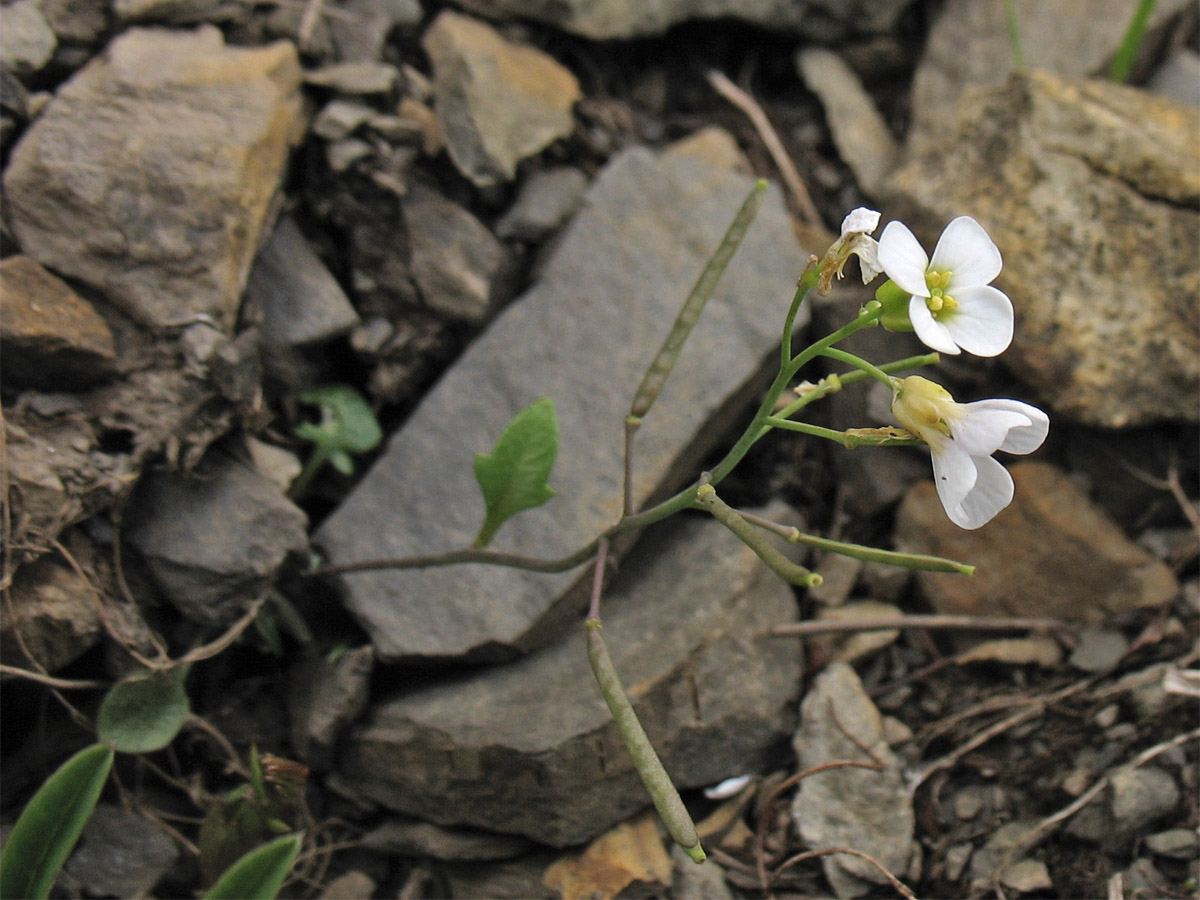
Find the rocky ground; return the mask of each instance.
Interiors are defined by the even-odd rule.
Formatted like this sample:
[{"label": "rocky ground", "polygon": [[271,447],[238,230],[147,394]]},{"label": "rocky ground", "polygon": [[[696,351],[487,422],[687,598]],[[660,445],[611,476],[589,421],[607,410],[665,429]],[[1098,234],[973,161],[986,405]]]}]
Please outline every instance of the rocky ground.
[{"label": "rocky ground", "polygon": [[[1128,87],[1103,78],[1134,4],[1015,1],[1024,69],[1015,73],[1003,3],[766,0],[738,3],[358,0],[244,4],[205,0],[18,0],[0,7],[4,208],[0,289],[4,424],[3,821],[7,825],[55,765],[89,742],[104,690],[129,671],[187,663],[192,719],[166,751],[121,757],[99,810],[56,887],[58,897],[192,896],[212,873],[201,823],[246,776],[250,748],[307,766],[304,799],[285,814],[306,845],[284,894],[299,897],[1189,897],[1200,882],[1197,395],[1200,388],[1200,65],[1195,4],[1159,0]],[[757,176],[770,180],[761,211],[637,440],[633,494],[639,506],[670,494],[722,455],[764,384],[793,286],[810,253],[824,253],[848,210],[865,204],[908,223],[928,247],[955,215],[978,218],[1001,248],[1018,334],[1001,359],[944,358],[933,374],[960,398],[1018,397],[1051,413],[1050,439],[1032,458],[1009,462],[1017,497],[990,525],[967,533],[946,521],[919,450],[840,447],[801,435],[772,434],[721,487],[727,501],[818,535],[969,561],[976,577],[911,572],[814,551],[796,557],[825,578],[810,591],[787,586],[720,525],[698,514],[674,517],[626,544],[604,600],[605,633],[636,708],[693,814],[711,858],[697,867],[665,840],[593,684],[580,631],[589,566],[552,574],[477,565],[348,571],[348,565],[468,547],[483,516],[472,467],[515,412],[542,395],[554,399],[562,435],[552,502],[505,525],[492,548],[554,559],[587,543],[621,514],[622,425],[633,391],[684,297]],[[337,383],[365,397],[387,437],[357,446],[352,465],[308,471],[317,390]],[[888,392],[858,385],[813,405],[812,421],[836,429],[885,424]],[[814,339],[843,325],[872,294],[849,278],[801,310],[802,334]],[[846,345],[878,363],[922,352],[914,338],[872,329]]]}]

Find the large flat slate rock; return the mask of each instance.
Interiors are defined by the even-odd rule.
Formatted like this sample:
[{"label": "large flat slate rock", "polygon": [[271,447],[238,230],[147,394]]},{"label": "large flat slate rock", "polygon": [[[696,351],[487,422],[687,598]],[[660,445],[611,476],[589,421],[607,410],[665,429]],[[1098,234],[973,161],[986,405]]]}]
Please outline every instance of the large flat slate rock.
[{"label": "large flat slate rock", "polygon": [[[624,420],[633,392],[705,262],[753,184],[749,177],[692,158],[634,148],[621,153],[601,172],[534,287],[505,310],[426,397],[360,484],[317,532],[316,541],[331,564],[450,550],[470,545],[485,513],[473,475],[473,454],[489,451],[511,415],[542,395],[554,399],[563,439],[551,483],[559,493],[547,506],[519,515],[503,527],[491,548],[552,558],[573,552],[619,518]],[[635,496],[639,503],[695,478],[701,460],[763,383],[763,361],[777,350],[779,328],[806,254],[798,247],[780,193],[771,187],[756,221],[700,322],[637,441]],[[478,660],[502,658],[545,642],[583,611],[582,602],[566,594],[580,572],[552,576],[478,565],[412,571],[387,570],[349,574],[337,579],[350,609],[369,633],[383,662],[468,655]]]},{"label": "large flat slate rock", "polygon": [[[570,636],[518,660],[411,690],[376,705],[368,719],[339,745],[338,789],[419,819],[523,835],[558,847],[582,843],[650,803],[590,671],[581,622]],[[734,774],[764,771],[790,736],[801,675],[801,655],[795,642],[770,636],[771,629],[796,620],[798,609],[790,587],[772,574],[746,547],[715,521],[696,517],[659,523],[629,556],[606,592],[603,632],[616,670],[669,774],[680,789],[715,783]]]}]

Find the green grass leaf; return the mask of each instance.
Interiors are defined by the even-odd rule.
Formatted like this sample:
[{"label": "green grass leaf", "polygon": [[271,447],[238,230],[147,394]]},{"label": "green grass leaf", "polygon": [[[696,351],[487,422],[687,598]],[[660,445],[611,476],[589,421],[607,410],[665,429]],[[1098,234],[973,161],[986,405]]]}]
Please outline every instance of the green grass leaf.
[{"label": "green grass leaf", "polygon": [[508,423],[490,454],[476,454],[474,470],[487,507],[486,517],[473,545],[478,548],[486,547],[502,524],[518,512],[542,505],[556,495],[548,485],[547,480],[555,462],[559,441],[559,430],[554,406],[549,398],[541,398],[516,414]]},{"label": "green grass leaf", "polygon": [[204,896],[205,900],[273,900],[278,893],[300,849],[302,837],[299,833],[275,839],[246,853],[228,868]]},{"label": "green grass leaf", "polygon": [[184,684],[189,666],[179,666],[168,670],[154,672],[146,671],[134,673],[116,684],[102,702],[97,721],[97,733],[101,740],[126,753],[146,753],[164,748],[175,738],[191,712]]},{"label": "green grass leaf", "polygon": [[0,899],[5,900],[43,900],[47,898],[56,876],[69,855],[93,811],[112,766],[114,749],[104,744],[96,744],[79,751],[51,775],[26,806],[8,838],[0,858]]}]

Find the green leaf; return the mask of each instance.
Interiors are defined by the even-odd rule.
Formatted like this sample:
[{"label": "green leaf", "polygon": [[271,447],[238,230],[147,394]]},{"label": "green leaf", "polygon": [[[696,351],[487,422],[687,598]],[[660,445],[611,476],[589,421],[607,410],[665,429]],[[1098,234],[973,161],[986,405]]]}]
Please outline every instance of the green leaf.
[{"label": "green leaf", "polygon": [[520,511],[540,506],[556,495],[548,485],[547,480],[556,458],[559,440],[558,424],[552,400],[541,398],[516,414],[506,426],[491,453],[487,455],[477,454],[474,463],[475,474],[484,497],[487,509],[485,520],[474,542],[475,548],[485,547],[506,520]]},{"label": "green leaf", "polygon": [[320,407],[322,411],[322,421],[317,425],[302,423],[293,430],[297,436],[329,449],[361,453],[374,449],[382,439],[382,430],[371,407],[358,391],[346,385],[328,385],[309,390],[299,396],[300,401]]},{"label": "green leaf", "polygon": [[189,666],[179,666],[168,670],[138,672],[127,677],[113,687],[103,701],[98,715],[97,733],[101,740],[111,744],[120,752],[143,753],[163,749],[175,738],[191,712],[184,684]]},{"label": "green leaf", "polygon": [[113,748],[104,744],[96,744],[78,752],[64,763],[40,788],[25,808],[9,836],[0,856],[0,899],[5,900],[41,900],[48,897],[54,881],[92,813],[111,768],[114,756]]},{"label": "green leaf", "polygon": [[204,896],[206,900],[273,900],[278,893],[300,849],[302,837],[299,833],[278,838],[248,852],[227,869]]}]

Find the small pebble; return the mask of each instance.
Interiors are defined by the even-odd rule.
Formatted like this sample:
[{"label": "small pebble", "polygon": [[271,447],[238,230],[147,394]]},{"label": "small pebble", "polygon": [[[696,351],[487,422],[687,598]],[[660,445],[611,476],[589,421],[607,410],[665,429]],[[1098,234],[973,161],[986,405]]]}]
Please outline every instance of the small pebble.
[{"label": "small pebble", "polygon": [[1181,828],[1175,828],[1147,836],[1145,840],[1146,847],[1158,855],[1176,859],[1191,859],[1200,856],[1200,834],[1195,829]]}]

